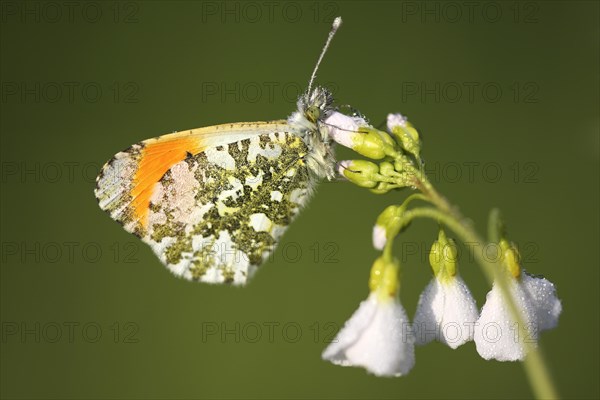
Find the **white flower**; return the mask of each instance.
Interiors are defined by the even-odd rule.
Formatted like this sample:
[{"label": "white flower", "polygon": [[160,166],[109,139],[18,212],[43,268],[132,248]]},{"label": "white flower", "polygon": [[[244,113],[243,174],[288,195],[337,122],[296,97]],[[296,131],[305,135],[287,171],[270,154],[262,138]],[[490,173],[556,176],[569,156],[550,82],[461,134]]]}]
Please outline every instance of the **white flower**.
[{"label": "white flower", "polygon": [[478,310],[473,296],[460,276],[442,277],[442,279],[434,277],[420,296],[413,324],[416,336],[416,343],[420,345],[426,344],[435,339],[454,349],[473,339],[474,326],[478,318]]},{"label": "white flower", "polygon": [[322,355],[323,359],[344,366],[357,366],[362,367],[376,376],[399,376],[407,374],[415,364],[414,351],[414,337],[405,310],[399,302],[396,297],[383,297],[380,293],[372,292],[369,296],[346,323],[334,340],[325,350]]},{"label": "white flower", "polygon": [[544,278],[532,276],[522,271],[519,277],[510,277],[510,290],[512,297],[521,313],[527,333],[526,337],[522,337],[521,333],[504,297],[497,284],[493,285],[492,289],[488,294],[475,330],[474,338],[478,352],[485,359],[495,359],[499,361],[509,361],[524,360],[525,354],[524,342],[528,342],[535,345],[540,332],[557,326],[559,316],[562,310],[561,301],[557,298],[554,285]]},{"label": "white flower", "polygon": [[375,249],[379,250],[383,250],[387,241],[386,234],[386,230],[384,226],[377,224],[376,224],[373,229],[372,238],[373,245]]}]

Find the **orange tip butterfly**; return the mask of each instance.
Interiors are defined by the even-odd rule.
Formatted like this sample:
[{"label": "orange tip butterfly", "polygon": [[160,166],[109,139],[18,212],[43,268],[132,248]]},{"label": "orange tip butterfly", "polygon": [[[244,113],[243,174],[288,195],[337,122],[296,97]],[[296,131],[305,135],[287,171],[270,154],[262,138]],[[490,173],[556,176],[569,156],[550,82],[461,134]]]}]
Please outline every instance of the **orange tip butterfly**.
[{"label": "orange tip butterfly", "polygon": [[334,20],[333,25],[310,79],[307,91],[297,100],[297,109],[285,120],[225,124],[177,132],[142,141],[117,154],[105,164],[97,178],[95,194],[100,207],[125,228],[150,246],[161,261],[175,274],[190,280],[212,283],[245,284],[272,251],[289,225],[307,203],[319,179],[332,180],[335,176],[335,161],[332,141],[324,121],[334,111],[332,94],[326,89],[313,84],[321,61],[342,21],[339,17]]}]

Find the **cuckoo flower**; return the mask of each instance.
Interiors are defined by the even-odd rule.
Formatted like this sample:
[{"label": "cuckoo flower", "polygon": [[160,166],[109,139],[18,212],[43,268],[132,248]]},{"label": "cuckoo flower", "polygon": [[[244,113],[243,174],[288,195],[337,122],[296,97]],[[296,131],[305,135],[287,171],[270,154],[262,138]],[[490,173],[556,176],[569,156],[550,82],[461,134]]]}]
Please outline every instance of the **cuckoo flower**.
[{"label": "cuckoo flower", "polygon": [[414,327],[416,335],[416,343],[422,345],[435,339],[454,349],[463,344],[473,339],[473,329],[478,318],[478,311],[473,296],[462,279],[457,272],[457,248],[453,241],[447,238],[444,231],[440,230],[438,239],[433,245],[429,257],[430,263],[435,276],[420,296],[414,321]]},{"label": "cuckoo flower", "polygon": [[376,260],[371,271],[370,285],[371,291],[367,299],[362,302],[357,310],[347,322],[330,345],[325,350],[322,355],[323,359],[327,360],[339,365],[363,367],[369,372],[377,376],[399,376],[407,374],[414,365],[414,337],[405,311],[398,299],[398,262],[385,260],[383,257]]},{"label": "cuckoo flower", "polygon": [[531,275],[522,270],[518,262],[518,252],[503,239],[500,243],[503,254],[503,267],[509,276],[509,290],[525,324],[526,336],[522,336],[516,320],[508,306],[502,291],[496,282],[488,294],[475,329],[475,334],[474,338],[478,352],[484,359],[495,359],[499,361],[509,361],[524,360],[526,353],[524,343],[529,342],[535,345],[541,331],[554,328],[558,323],[558,318],[562,310],[561,302],[557,297],[554,285],[545,278]]}]

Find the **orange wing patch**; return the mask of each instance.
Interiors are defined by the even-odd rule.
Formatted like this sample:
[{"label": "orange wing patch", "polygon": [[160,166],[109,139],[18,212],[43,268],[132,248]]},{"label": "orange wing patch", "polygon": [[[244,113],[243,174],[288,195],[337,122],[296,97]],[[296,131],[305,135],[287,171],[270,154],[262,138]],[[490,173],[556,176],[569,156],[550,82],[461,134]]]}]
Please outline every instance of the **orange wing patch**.
[{"label": "orange wing patch", "polygon": [[290,128],[284,119],[279,121],[227,124],[176,132],[146,140],[118,153],[104,165],[96,181],[95,195],[101,208],[110,214],[112,218],[122,224],[127,231],[143,237],[148,226],[150,201],[157,182],[175,165],[185,159],[188,153],[195,155],[212,147],[228,144],[266,133],[277,132],[287,132]]},{"label": "orange wing patch", "polygon": [[147,228],[150,200],[154,186],[173,165],[185,159],[188,153],[195,155],[203,150],[199,138],[192,136],[184,137],[178,139],[162,141],[158,140],[148,144],[141,150],[139,165],[133,178],[131,191],[130,195],[132,199],[130,206],[135,217],[143,228]]}]

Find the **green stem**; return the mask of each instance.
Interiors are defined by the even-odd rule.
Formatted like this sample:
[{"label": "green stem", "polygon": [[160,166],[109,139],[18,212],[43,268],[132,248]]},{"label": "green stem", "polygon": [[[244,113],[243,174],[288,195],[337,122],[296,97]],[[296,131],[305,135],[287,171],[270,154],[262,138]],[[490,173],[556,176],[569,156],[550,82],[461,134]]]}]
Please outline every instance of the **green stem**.
[{"label": "green stem", "polygon": [[420,200],[428,202],[431,202],[430,198],[420,193],[415,193],[410,195],[409,195],[401,205],[400,207],[399,216],[401,216],[407,208],[410,202],[414,201],[415,200]]},{"label": "green stem", "polygon": [[[466,223],[464,219],[457,218],[448,206],[447,210],[432,208],[419,208],[407,211],[404,215],[406,223],[415,218],[430,218],[442,223],[455,232],[463,242],[472,244],[479,249],[474,254],[484,273],[490,285],[494,283],[498,286],[507,302],[510,310],[520,329],[520,337],[527,337],[528,333],[520,311],[514,300],[509,288],[509,276],[504,273],[500,273],[501,267],[498,262],[489,260],[484,256],[483,251],[486,242],[484,242],[470,224]],[[524,341],[525,350],[527,355],[524,362],[529,381],[537,398],[551,399],[558,398],[558,394],[553,384],[548,370],[540,352],[530,343]],[[431,199],[433,203],[437,205],[435,200]]]},{"label": "green stem", "polygon": [[500,240],[504,235],[504,226],[501,218],[501,214],[499,208],[493,208],[490,213],[488,223],[488,239],[490,243],[499,244]]},{"label": "green stem", "polygon": [[418,170],[413,167],[411,171],[410,171],[414,177],[413,183],[416,188],[419,189],[429,202],[433,203],[439,209],[447,213],[454,215],[458,219],[463,219],[460,215],[457,210],[453,209],[448,201],[442,196],[437,191],[425,176],[423,171]]}]

